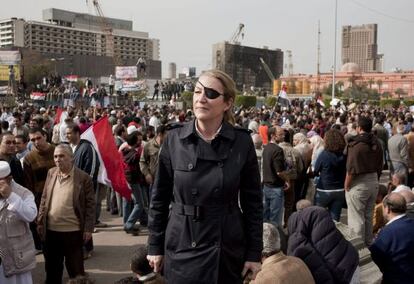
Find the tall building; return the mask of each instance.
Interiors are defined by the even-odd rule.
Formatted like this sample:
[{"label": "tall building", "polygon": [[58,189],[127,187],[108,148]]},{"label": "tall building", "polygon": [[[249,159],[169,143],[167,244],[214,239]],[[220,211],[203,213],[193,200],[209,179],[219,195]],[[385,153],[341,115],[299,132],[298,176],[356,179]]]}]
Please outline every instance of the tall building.
[{"label": "tall building", "polygon": [[9,48],[14,46],[19,47],[24,47],[24,28],[25,22],[23,19],[11,18],[12,19],[0,20],[0,48]]},{"label": "tall building", "polygon": [[169,71],[168,75],[169,73],[169,78],[171,79],[175,79],[177,77],[176,70],[177,68],[176,63],[171,62],[170,64],[169,62],[168,69]]},{"label": "tall building", "polygon": [[268,66],[276,79],[283,73],[283,52],[279,49],[272,50],[267,48],[257,48],[239,45],[231,44],[227,42],[222,42],[213,45],[213,58],[212,67],[223,71],[230,75],[236,83],[236,87],[240,90],[252,87],[260,87],[270,89],[273,83],[266,72],[264,67],[261,63],[260,58],[263,58],[264,61]]},{"label": "tall building", "polygon": [[149,58],[153,60],[160,60],[160,44],[159,39],[151,39],[147,42],[149,42]]},{"label": "tall building", "polygon": [[382,66],[383,54],[378,54],[377,35],[377,24],[365,24],[367,25],[353,26],[342,26],[342,65],[349,63],[356,63],[360,68],[362,72],[382,72]]},{"label": "tall building", "polygon": [[[161,65],[159,61],[160,47],[159,40],[150,38],[147,32],[133,31],[133,21],[110,18],[103,19],[93,15],[51,8],[43,10],[43,22],[12,18],[7,20],[0,21],[0,48],[23,47],[39,53],[48,58],[54,59],[59,72],[63,71],[79,75],[84,74],[94,74],[92,76],[101,76],[113,74],[115,65],[135,65],[140,57],[145,58],[149,69],[146,73],[161,79]],[[112,36],[104,31],[103,20],[112,30]],[[56,58],[63,58],[61,62],[56,62]]]},{"label": "tall building", "polygon": [[187,78],[191,78],[196,76],[196,67],[185,67],[182,69],[182,73],[186,75]]}]

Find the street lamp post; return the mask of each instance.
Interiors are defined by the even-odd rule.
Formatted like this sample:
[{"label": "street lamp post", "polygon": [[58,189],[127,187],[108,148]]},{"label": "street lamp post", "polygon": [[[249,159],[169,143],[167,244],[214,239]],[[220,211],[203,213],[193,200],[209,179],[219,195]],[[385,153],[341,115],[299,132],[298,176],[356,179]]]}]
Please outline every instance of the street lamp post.
[{"label": "street lamp post", "polygon": [[49,58],[51,59],[49,60],[54,62],[54,73],[57,74],[57,61],[62,61],[66,59],[63,57],[59,58]]},{"label": "street lamp post", "polygon": [[335,83],[336,77],[335,79],[336,73],[336,64],[337,40],[337,6],[338,0],[335,0],[335,7],[334,20],[335,24],[334,25],[335,29],[334,34],[334,54],[333,61],[332,86],[332,101],[335,97]]}]

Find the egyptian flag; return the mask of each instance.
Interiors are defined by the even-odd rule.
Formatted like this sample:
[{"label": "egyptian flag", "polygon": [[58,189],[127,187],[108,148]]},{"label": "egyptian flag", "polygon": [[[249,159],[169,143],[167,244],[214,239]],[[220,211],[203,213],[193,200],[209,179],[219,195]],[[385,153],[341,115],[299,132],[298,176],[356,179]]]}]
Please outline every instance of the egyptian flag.
[{"label": "egyptian flag", "polygon": [[100,162],[100,167],[98,175],[98,182],[111,187],[122,196],[130,200],[131,196],[131,191],[126,179],[124,172],[123,161],[121,155],[118,151],[113,136],[107,115],[96,122],[81,135],[81,139],[85,139],[92,143],[98,155]]},{"label": "egyptian flag", "polygon": [[56,113],[54,121],[54,125],[58,124],[64,121],[67,117],[68,116],[67,111],[66,111],[60,107],[58,107],[56,111]]}]

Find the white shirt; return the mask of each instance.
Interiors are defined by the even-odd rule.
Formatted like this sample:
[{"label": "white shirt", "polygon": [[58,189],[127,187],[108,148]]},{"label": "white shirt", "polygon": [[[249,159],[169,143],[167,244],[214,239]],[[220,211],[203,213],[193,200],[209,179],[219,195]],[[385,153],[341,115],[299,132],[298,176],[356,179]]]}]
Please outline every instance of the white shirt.
[{"label": "white shirt", "polygon": [[405,185],[398,185],[393,192],[397,192],[397,193],[405,190],[410,191],[411,191],[411,188]]},{"label": "white shirt", "polygon": [[386,223],[386,226],[390,225],[391,223],[405,216],[407,214],[403,214],[399,215],[393,218],[389,221]]},{"label": "white shirt", "polygon": [[[20,196],[13,192],[12,192],[7,199],[0,199],[0,209],[4,206],[7,201],[8,204],[7,209],[13,212],[22,220],[26,222],[31,222],[36,218],[37,214],[37,208],[35,203],[33,193],[23,200]],[[0,265],[0,284],[33,284],[32,278],[31,271],[12,276],[5,278],[4,271],[2,265]],[[12,180],[10,185],[13,191],[13,187],[22,187]]]}]

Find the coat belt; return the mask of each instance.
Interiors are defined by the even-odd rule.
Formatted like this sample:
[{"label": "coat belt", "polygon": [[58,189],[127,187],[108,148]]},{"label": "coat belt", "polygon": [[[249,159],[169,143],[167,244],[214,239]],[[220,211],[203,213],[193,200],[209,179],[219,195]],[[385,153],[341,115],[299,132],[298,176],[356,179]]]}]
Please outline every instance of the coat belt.
[{"label": "coat belt", "polygon": [[220,216],[229,215],[239,211],[239,207],[235,204],[232,203],[219,206],[206,206],[190,205],[172,202],[172,212],[179,215],[192,216],[195,221],[199,221],[201,219],[206,216]]}]

